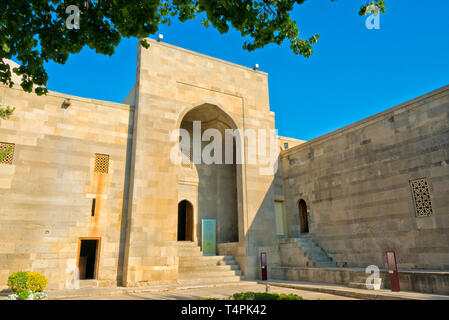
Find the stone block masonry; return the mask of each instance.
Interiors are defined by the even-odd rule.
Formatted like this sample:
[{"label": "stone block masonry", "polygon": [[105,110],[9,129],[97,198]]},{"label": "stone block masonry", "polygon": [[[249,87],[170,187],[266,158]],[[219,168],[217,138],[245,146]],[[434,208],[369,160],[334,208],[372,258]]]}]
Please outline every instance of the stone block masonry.
[{"label": "stone block masonry", "polygon": [[[117,284],[120,245],[127,156],[127,146],[132,136],[132,109],[127,105],[81,98],[51,92],[41,97],[24,92],[18,88],[9,88],[0,86],[0,100],[2,104],[15,106],[16,110],[10,120],[0,120],[0,142],[15,144],[12,164],[0,164],[0,287],[5,287],[9,274],[22,270],[31,270],[44,274],[49,280],[48,288],[62,289],[68,286],[77,268],[80,237],[100,239],[97,279],[101,285]],[[99,173],[94,171],[96,154],[109,155],[108,173]],[[61,107],[65,99],[71,99],[71,105],[67,108]],[[95,208],[91,207],[95,198]]]},{"label": "stone block masonry", "polygon": [[449,85],[336,131],[284,151],[281,156],[285,196],[290,237],[297,237],[300,232],[300,213],[299,200],[304,200],[307,205],[309,231],[314,240],[342,267],[366,267],[374,264],[382,268],[386,266],[385,251],[391,250],[395,251],[399,268],[449,270]]}]

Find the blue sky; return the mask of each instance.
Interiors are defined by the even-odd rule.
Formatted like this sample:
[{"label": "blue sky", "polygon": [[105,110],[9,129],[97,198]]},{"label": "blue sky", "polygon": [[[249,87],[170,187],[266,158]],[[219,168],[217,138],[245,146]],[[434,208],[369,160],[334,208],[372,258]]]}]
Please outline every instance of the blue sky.
[{"label": "blue sky", "polygon": [[[242,50],[243,38],[234,30],[222,35],[212,28],[206,29],[197,21],[182,23],[175,21],[170,27],[162,25],[159,32],[164,34],[164,41],[171,44],[246,66],[251,67],[258,62],[260,70],[269,73],[270,107],[276,114],[276,125],[280,135],[309,140],[441,87],[449,83],[449,0],[408,1],[386,0],[387,12],[380,17],[380,30],[368,30],[365,26],[365,17],[358,16],[358,10],[364,0],[308,0],[302,5],[296,6],[293,15],[299,26],[303,39],[319,32],[321,38],[314,47],[314,54],[309,59],[296,55],[291,51],[287,40],[282,46],[270,45],[256,51],[250,52]],[[46,64],[49,77],[48,89],[55,91],[85,97],[118,102],[122,102],[135,81],[137,39],[124,39],[112,57],[99,55],[86,48],[79,54],[71,56],[64,66],[51,62]]]}]

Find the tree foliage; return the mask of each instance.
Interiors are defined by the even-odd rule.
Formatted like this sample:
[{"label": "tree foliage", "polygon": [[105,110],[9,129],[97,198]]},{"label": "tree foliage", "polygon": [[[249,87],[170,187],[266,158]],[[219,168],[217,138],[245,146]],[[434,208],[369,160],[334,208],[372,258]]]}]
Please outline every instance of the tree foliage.
[{"label": "tree foliage", "polygon": [[[144,39],[157,32],[160,24],[170,24],[173,18],[183,22],[199,17],[205,27],[212,26],[223,34],[233,28],[249,39],[243,45],[244,49],[251,51],[272,43],[279,44],[288,39],[292,51],[307,58],[313,53],[312,46],[319,38],[318,34],[305,38],[301,38],[297,23],[293,21],[290,15],[295,5],[302,5],[306,0],[124,0],[55,0],[51,1],[39,0],[2,0],[0,4],[0,82],[10,86],[14,84],[11,78],[12,72],[22,77],[21,86],[27,92],[35,91],[39,95],[45,94],[48,77],[43,64],[50,60],[64,65],[70,55],[80,52],[85,45],[101,54],[112,55],[123,37],[136,37],[144,47],[150,46]],[[65,26],[69,15],[66,10],[69,5],[76,5],[80,10],[80,29],[69,29]],[[2,60],[14,57],[20,61],[21,66],[13,69]],[[384,9],[383,0],[375,0],[371,2]],[[368,3],[360,9],[360,13],[365,13]]]},{"label": "tree foliage", "polygon": [[12,115],[15,109],[15,107],[11,108],[10,106],[5,107],[7,108],[0,107],[0,119],[6,120],[7,119]]}]

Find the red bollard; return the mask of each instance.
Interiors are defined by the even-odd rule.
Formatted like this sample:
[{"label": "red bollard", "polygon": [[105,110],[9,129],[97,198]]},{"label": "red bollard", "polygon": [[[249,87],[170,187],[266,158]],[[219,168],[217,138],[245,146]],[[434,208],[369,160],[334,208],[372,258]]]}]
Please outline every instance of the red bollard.
[{"label": "red bollard", "polygon": [[267,257],[265,252],[262,252],[261,255],[261,265],[262,277],[262,281],[267,281]]},{"label": "red bollard", "polygon": [[394,292],[399,292],[400,290],[399,279],[399,275],[398,273],[395,252],[391,251],[387,251],[386,254],[388,267],[388,271],[389,273],[391,290]]}]

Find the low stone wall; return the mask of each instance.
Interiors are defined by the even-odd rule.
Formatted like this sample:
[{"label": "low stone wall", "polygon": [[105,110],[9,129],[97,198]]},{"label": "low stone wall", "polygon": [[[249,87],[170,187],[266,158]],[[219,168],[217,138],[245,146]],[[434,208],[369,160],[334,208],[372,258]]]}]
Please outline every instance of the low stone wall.
[{"label": "low stone wall", "polygon": [[[356,282],[359,277],[368,277],[363,268],[314,268],[292,267],[273,267],[274,279],[280,280],[301,281],[326,283],[347,285],[351,282]],[[403,291],[411,291],[440,294],[449,294],[449,271],[401,270],[399,270],[400,289]],[[386,289],[390,289],[390,282],[387,270],[380,269],[380,278],[382,278],[382,288]]]}]

